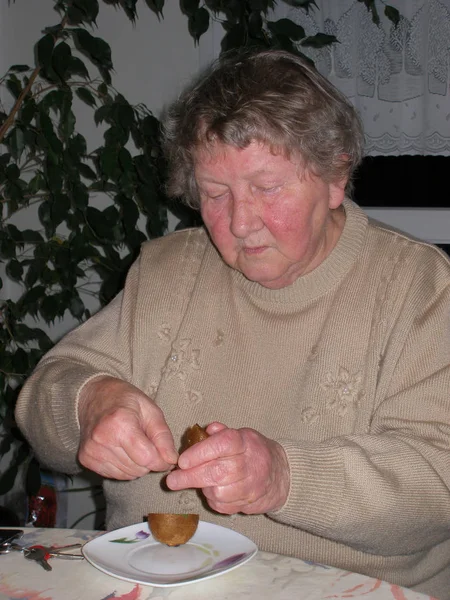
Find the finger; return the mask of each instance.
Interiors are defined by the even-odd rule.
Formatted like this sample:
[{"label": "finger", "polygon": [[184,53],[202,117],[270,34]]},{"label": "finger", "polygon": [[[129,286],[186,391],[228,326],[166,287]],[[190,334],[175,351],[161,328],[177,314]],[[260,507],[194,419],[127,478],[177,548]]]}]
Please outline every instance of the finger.
[{"label": "finger", "polygon": [[137,465],[131,461],[124,451],[120,448],[112,448],[103,447],[93,443],[87,443],[84,448],[79,451],[79,460],[82,465],[104,477],[130,480],[144,475],[148,473],[148,468]]},{"label": "finger", "polygon": [[179,455],[175,448],[173,437],[168,427],[167,430],[158,432],[151,436],[150,439],[158,451],[162,458],[167,464],[172,465],[177,465]]},{"label": "finger", "polygon": [[86,446],[92,456],[96,457],[100,451],[105,455],[109,449],[112,454],[107,454],[106,459],[113,463],[126,468],[130,475],[134,475],[134,468],[143,467],[147,470],[164,471],[168,469],[170,464],[164,461],[152,443],[143,432],[141,423],[137,417],[132,418],[125,412],[119,428],[116,420],[109,419],[98,425],[93,430],[91,436],[87,438]]},{"label": "finger", "polygon": [[172,465],[163,458],[158,450],[152,442],[140,430],[133,435],[128,436],[122,445],[123,449],[130,461],[137,466],[144,467],[148,470],[155,471],[167,471]]},{"label": "finger", "polygon": [[247,514],[260,514],[266,512],[266,509],[261,504],[260,499],[253,501],[250,499],[238,499],[228,502],[219,500],[214,497],[207,497],[204,489],[203,491],[208,504],[214,511],[224,514],[234,514],[240,512]]},{"label": "finger", "polygon": [[214,511],[219,513],[223,515],[234,515],[239,512],[243,512],[241,505],[237,504],[224,504],[220,502],[213,502],[208,500],[208,504],[210,508]]},{"label": "finger", "polygon": [[131,481],[137,478],[146,474],[145,472],[141,475],[131,475],[121,469],[112,463],[106,462],[102,464],[102,471],[101,476],[108,479],[112,479],[120,481]]},{"label": "finger", "polygon": [[151,415],[149,418],[145,428],[145,433],[147,437],[160,454],[164,461],[172,465],[177,464],[178,458],[178,454],[175,448],[173,437],[160,409],[153,404],[151,407]]},{"label": "finger", "polygon": [[238,513],[249,514],[261,514],[262,511],[255,508],[254,509],[252,504],[248,505],[247,503],[229,503],[209,502],[208,500],[208,504],[212,510],[218,513],[225,514],[229,515]]},{"label": "finger", "polygon": [[256,500],[256,496],[255,492],[251,493],[246,480],[244,480],[228,485],[218,486],[214,486],[202,488],[202,492],[206,499],[211,502],[227,504],[239,504],[241,505],[251,503]]},{"label": "finger", "polygon": [[227,426],[219,422],[213,422],[206,427],[206,430],[209,436],[219,432],[225,430],[223,429],[227,429]]},{"label": "finger", "polygon": [[243,512],[248,506],[248,502],[245,500],[237,500],[230,502],[221,501],[214,497],[214,494],[211,498],[208,492],[214,489],[212,488],[203,490],[206,500],[210,508],[219,513],[224,514],[234,514],[239,512]]},{"label": "finger", "polygon": [[174,491],[192,488],[200,489],[204,486],[205,482],[199,473],[194,472],[194,470],[184,472],[179,469],[175,469],[169,473],[166,478],[166,483],[169,489]]},{"label": "finger", "polygon": [[235,457],[210,462],[187,470],[177,469],[173,471],[167,476],[166,481],[169,488],[173,490],[177,490],[189,488],[203,488],[213,486],[221,486],[233,484],[243,479],[248,475],[245,462],[241,460],[237,461]]},{"label": "finger", "polygon": [[181,454],[178,460],[178,466],[182,469],[189,469],[219,458],[229,457],[241,454],[245,451],[245,446],[240,432],[233,429],[225,428],[216,434],[212,435],[208,438],[200,443],[196,444]]}]

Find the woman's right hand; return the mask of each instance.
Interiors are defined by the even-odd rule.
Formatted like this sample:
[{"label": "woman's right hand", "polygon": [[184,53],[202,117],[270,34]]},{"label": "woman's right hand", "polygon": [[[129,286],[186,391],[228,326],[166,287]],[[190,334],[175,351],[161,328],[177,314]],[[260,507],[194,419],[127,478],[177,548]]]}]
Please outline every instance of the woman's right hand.
[{"label": "woman's right hand", "polygon": [[178,455],[175,449],[173,438],[160,408],[141,391],[132,385],[119,379],[107,376],[99,376],[86,384],[81,391],[78,407],[78,413],[81,437],[78,455],[79,462],[85,467],[105,477],[120,480],[131,480],[145,475],[151,471],[166,471],[177,463]]}]

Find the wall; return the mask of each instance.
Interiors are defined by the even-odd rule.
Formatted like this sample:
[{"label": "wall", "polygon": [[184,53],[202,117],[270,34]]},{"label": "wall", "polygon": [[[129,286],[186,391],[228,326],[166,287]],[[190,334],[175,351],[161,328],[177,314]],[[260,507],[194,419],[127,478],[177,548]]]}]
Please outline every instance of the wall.
[{"label": "wall", "polygon": [[407,232],[418,238],[423,239],[438,244],[450,244],[450,209],[426,208],[411,209],[395,208],[365,208],[367,214],[375,219],[389,224],[397,228]]}]

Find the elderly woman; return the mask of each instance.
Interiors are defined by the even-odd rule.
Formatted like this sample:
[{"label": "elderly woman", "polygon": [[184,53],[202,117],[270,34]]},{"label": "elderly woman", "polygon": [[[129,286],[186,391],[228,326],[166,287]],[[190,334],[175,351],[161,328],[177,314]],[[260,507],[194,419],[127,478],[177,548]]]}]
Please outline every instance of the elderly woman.
[{"label": "elderly woman", "polygon": [[[362,156],[363,136],[355,111],[336,89],[301,58],[279,51],[265,51],[224,59],[185,92],[169,114],[166,125],[166,150],[171,166],[170,191],[200,209],[205,228],[177,232],[145,244],[129,275],[123,292],[103,310],[67,336],[43,359],[21,392],[16,419],[43,463],[72,474],[82,465],[104,477],[108,529],[141,521],[148,512],[200,513],[201,518],[245,533],[261,548],[364,573],[445,598],[450,598],[450,327],[450,262],[437,248],[372,221],[347,196],[353,172]],[[210,438],[177,455],[184,429],[196,422],[206,425]]]}]

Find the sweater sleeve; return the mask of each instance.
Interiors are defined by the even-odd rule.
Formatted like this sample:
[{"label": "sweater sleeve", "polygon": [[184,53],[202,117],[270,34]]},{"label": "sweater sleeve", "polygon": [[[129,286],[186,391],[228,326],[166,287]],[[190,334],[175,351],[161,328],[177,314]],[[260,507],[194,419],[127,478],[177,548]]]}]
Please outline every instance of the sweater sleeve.
[{"label": "sweater sleeve", "polygon": [[301,443],[284,440],[280,441],[287,455],[291,472],[290,494],[283,508],[268,515],[273,519],[375,555],[396,556],[422,552],[450,538],[450,285],[447,265],[437,287],[436,280],[429,287],[419,286],[410,291],[388,341],[378,375],[378,395],[366,434],[339,437],[316,443]]},{"label": "sweater sleeve", "polygon": [[128,381],[132,379],[132,354],[130,344],[132,322],[135,310],[139,276],[139,260],[130,269],[124,290],[103,309],[86,322],[65,336],[40,362],[21,390],[16,407],[16,420],[21,430],[32,446],[40,462],[47,467],[66,473],[75,473],[81,469],[76,460],[79,444],[78,399],[82,388],[90,379],[104,374],[109,375]]}]

